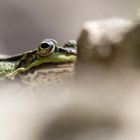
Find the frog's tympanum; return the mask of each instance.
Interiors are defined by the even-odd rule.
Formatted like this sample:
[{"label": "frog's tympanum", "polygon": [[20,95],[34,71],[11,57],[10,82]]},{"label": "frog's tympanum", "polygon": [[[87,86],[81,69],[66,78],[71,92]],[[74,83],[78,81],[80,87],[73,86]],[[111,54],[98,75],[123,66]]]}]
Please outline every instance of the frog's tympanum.
[{"label": "frog's tympanum", "polygon": [[44,39],[41,43],[37,49],[31,51],[25,52],[21,54],[13,56],[2,58],[0,58],[0,79],[9,78],[7,77],[12,77],[22,72],[27,72],[32,68],[40,66],[42,64],[50,64],[50,63],[54,64],[71,62],[75,62],[77,53],[77,46],[76,41],[72,40],[71,40],[67,42],[62,46],[56,41],[52,39]]}]

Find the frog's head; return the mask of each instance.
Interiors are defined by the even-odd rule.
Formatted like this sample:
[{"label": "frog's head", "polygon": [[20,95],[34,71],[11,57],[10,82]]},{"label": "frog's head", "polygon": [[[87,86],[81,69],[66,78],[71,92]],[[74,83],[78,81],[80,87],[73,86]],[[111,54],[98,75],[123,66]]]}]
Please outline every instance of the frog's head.
[{"label": "frog's head", "polygon": [[48,56],[54,53],[54,52],[58,54],[59,53],[61,55],[68,55],[66,56],[71,55],[76,55],[77,53],[77,44],[75,40],[70,40],[66,42],[63,46],[60,46],[58,42],[56,40],[52,39],[44,39],[39,46],[37,50],[37,52],[39,56],[44,57]]},{"label": "frog's head", "polygon": [[55,51],[56,46],[58,46],[59,45],[57,41],[52,39],[44,39],[39,46],[37,50],[38,55],[44,57],[45,57],[51,54]]}]

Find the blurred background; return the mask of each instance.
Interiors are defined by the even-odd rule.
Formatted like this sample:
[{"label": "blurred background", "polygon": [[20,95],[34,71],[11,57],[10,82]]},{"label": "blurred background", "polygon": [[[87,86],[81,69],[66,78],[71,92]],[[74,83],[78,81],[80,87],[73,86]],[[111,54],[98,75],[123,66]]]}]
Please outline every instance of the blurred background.
[{"label": "blurred background", "polygon": [[77,39],[79,33],[81,28],[82,24],[88,20],[92,20],[104,18],[115,17],[134,17],[138,9],[138,0],[81,0],[25,0],[0,0],[0,53],[13,54],[28,50],[33,49],[38,46],[41,40],[45,38],[53,38],[62,43],[63,43],[70,39]]}]

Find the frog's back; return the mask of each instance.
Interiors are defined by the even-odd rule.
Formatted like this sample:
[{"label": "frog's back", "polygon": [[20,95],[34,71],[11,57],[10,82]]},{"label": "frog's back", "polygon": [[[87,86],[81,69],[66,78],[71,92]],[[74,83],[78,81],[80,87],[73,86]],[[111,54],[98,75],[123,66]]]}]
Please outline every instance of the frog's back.
[{"label": "frog's back", "polygon": [[19,60],[22,56],[21,55],[13,56],[6,55],[0,54],[0,79],[6,77],[6,75],[7,75],[13,72],[19,63]]}]

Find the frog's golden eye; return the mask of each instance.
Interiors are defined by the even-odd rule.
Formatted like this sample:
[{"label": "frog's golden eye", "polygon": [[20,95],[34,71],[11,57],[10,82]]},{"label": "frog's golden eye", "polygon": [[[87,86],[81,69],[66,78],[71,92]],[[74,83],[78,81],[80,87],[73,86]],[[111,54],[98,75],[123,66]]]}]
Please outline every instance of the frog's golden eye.
[{"label": "frog's golden eye", "polygon": [[44,57],[49,55],[52,54],[55,49],[55,45],[53,41],[51,40],[45,40],[41,42],[40,46],[39,46],[37,51],[40,56]]}]

